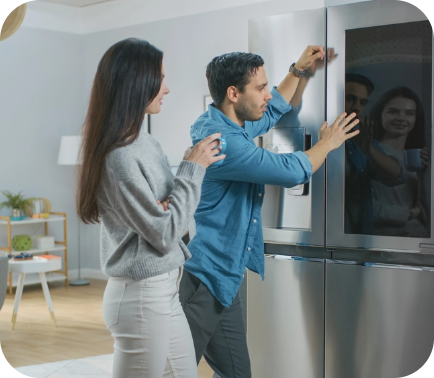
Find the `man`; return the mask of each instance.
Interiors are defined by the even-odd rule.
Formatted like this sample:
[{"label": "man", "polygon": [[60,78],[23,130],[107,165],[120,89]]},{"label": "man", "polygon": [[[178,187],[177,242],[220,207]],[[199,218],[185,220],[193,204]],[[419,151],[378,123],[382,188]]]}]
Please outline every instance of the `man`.
[{"label": "man", "polygon": [[373,83],[369,79],[362,75],[358,74],[346,74],[345,79],[345,111],[349,114],[353,112],[356,113],[357,118],[361,118],[364,112],[365,107],[368,103],[368,99],[371,94],[375,89]]},{"label": "man", "polygon": [[261,220],[261,210],[265,184],[291,187],[308,181],[313,173],[322,165],[328,153],[359,132],[350,132],[357,122],[354,114],[347,117],[342,113],[329,129],[325,123],[321,126],[319,142],[308,151],[279,155],[256,147],[253,138],[265,133],[278,122],[281,116],[291,110],[290,103],[302,74],[315,60],[324,58],[324,49],[320,46],[309,46],[276,89],[269,92],[262,57],[247,53],[230,53],[214,58],[207,66],[207,76],[210,92],[214,102],[191,128],[191,139],[200,139],[219,131],[227,143],[225,162],[220,166],[208,169],[202,187],[201,200],[195,216],[197,227],[196,237],[188,245],[193,256],[185,265],[185,271],[180,287],[180,299],[191,328],[198,363],[203,355],[213,370],[223,378],[252,377],[240,302],[238,292],[246,267],[264,277],[264,256]]}]

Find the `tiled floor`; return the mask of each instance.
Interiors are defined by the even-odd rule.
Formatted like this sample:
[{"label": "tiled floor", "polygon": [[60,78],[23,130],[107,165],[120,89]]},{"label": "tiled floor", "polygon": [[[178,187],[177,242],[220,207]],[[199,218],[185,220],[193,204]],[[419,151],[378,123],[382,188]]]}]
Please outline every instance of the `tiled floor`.
[{"label": "tiled floor", "polygon": [[113,354],[105,355],[74,360],[69,360],[43,364],[15,368],[17,371],[32,378],[106,378],[111,377],[112,369],[112,364]]}]

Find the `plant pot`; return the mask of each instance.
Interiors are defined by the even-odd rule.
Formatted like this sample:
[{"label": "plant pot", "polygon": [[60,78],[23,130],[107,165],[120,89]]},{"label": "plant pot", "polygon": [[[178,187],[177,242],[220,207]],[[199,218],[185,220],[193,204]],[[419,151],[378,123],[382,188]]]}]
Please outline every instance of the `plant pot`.
[{"label": "plant pot", "polygon": [[24,215],[24,211],[21,209],[12,209],[12,213],[11,218],[20,218]]}]

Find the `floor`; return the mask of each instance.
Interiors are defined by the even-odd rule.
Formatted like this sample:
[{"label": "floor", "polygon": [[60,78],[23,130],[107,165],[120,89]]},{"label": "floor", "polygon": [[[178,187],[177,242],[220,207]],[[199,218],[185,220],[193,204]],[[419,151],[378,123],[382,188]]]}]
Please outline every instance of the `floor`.
[{"label": "floor", "polygon": [[[52,375],[55,371],[63,369],[77,371],[77,375],[73,373],[65,373],[67,378],[84,377],[78,373],[77,367],[83,362],[90,364],[95,368],[99,366],[107,366],[107,360],[103,364],[100,360],[109,358],[113,351],[113,341],[109,332],[104,325],[102,314],[102,298],[106,282],[101,280],[91,280],[91,284],[87,286],[66,288],[62,283],[57,282],[49,283],[57,324],[55,328],[52,321],[40,285],[25,286],[14,331],[11,327],[11,320],[13,308],[13,296],[7,295],[6,299],[0,314],[0,337],[2,349],[6,359],[14,367],[25,367],[37,370],[48,368],[53,370],[42,376],[53,378],[59,378],[59,375]],[[198,368],[200,378],[212,378],[212,371],[203,359]],[[58,363],[51,366],[32,366],[54,362]],[[110,371],[104,370],[102,376],[110,376]],[[98,357],[91,360],[87,357]],[[79,362],[74,360],[85,359]]]}]

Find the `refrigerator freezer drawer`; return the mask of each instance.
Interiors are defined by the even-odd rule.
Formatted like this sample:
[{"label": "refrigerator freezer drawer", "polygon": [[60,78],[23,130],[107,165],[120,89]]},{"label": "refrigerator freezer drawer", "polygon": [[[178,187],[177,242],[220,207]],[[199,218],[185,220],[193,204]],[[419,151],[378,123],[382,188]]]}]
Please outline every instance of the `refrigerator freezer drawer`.
[{"label": "refrigerator freezer drawer", "polygon": [[247,336],[253,377],[279,378],[288,377],[319,378],[323,377],[324,357],[324,260],[310,261],[298,258],[287,260],[271,258],[265,258],[265,281],[258,275],[249,271],[247,277]]},{"label": "refrigerator freezer drawer", "polygon": [[407,376],[420,368],[431,354],[434,338],[434,272],[420,267],[403,267],[375,264],[368,266],[341,264],[327,261],[326,269],[326,378],[387,378]]}]

